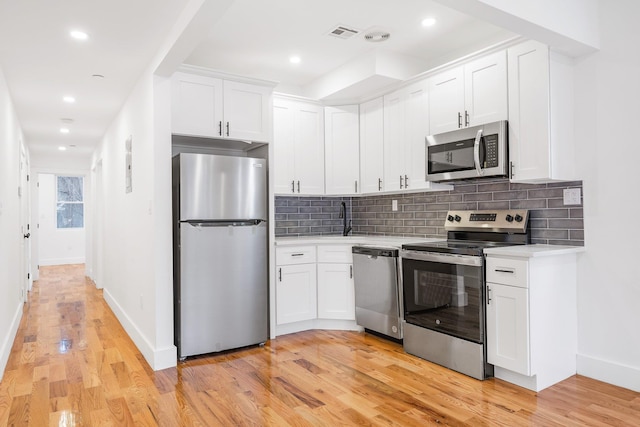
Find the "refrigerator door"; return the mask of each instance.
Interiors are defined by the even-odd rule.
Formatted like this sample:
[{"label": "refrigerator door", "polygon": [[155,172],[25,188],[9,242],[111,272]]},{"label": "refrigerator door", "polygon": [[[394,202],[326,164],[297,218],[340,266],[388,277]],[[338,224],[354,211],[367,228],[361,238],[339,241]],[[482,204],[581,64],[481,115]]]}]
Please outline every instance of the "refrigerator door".
[{"label": "refrigerator door", "polygon": [[180,358],[195,355],[221,351],[266,342],[268,335],[267,225],[263,222],[256,225],[235,226],[212,223],[180,223],[181,245],[181,275],[178,290],[179,335],[178,340]]},{"label": "refrigerator door", "polygon": [[180,221],[197,220],[214,220],[267,219],[267,207],[266,160],[260,159],[202,154],[182,153],[177,156],[179,179],[180,212],[179,216]]}]

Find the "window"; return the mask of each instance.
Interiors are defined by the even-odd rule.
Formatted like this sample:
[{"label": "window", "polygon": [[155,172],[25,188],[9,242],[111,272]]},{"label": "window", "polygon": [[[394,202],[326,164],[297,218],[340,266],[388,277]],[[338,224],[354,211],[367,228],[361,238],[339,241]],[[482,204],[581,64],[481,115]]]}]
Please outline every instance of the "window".
[{"label": "window", "polygon": [[83,177],[62,176],[58,176],[56,181],[57,225],[57,229],[74,228],[84,228]]}]

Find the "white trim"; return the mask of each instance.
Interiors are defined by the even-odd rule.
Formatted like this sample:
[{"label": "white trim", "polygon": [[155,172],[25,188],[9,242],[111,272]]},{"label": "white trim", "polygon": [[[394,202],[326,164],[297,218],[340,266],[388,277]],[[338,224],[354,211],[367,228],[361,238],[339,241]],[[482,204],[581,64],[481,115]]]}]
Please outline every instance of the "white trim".
[{"label": "white trim", "polygon": [[181,64],[176,71],[203,76],[244,83],[273,88],[277,86],[278,82],[242,76],[229,73],[219,70],[212,69],[205,67],[186,64]]},{"label": "white trim", "polygon": [[17,307],[15,314],[14,314],[12,323],[7,335],[3,338],[2,345],[0,348],[0,382],[3,378],[6,365],[10,356],[12,347],[19,327],[23,312],[23,303],[19,303]]},{"label": "white trim", "polygon": [[131,339],[154,371],[173,367],[177,366],[177,349],[174,345],[161,349],[155,349],[136,325],[117,302],[110,294],[108,289],[104,288],[103,295],[105,300]]},{"label": "white trim", "polygon": [[41,266],[64,265],[73,264],[84,264],[86,259],[85,257],[77,257],[73,258],[60,258],[40,259],[38,265]]},{"label": "white trim", "polygon": [[617,363],[579,354],[577,357],[577,373],[588,377],[621,387],[627,388],[640,393],[640,368]]}]

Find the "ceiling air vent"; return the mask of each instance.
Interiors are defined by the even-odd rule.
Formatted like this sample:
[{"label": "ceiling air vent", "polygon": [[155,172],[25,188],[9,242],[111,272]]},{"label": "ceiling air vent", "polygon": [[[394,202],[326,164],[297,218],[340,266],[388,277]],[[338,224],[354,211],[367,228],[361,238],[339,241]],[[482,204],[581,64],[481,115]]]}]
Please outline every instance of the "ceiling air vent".
[{"label": "ceiling air vent", "polygon": [[348,39],[358,34],[360,31],[353,28],[350,28],[342,25],[338,25],[332,29],[328,34],[328,35],[339,38],[344,39]]},{"label": "ceiling air vent", "polygon": [[371,42],[382,42],[388,40],[390,37],[390,33],[386,32],[378,31],[374,32],[371,32],[364,35],[365,40]]}]

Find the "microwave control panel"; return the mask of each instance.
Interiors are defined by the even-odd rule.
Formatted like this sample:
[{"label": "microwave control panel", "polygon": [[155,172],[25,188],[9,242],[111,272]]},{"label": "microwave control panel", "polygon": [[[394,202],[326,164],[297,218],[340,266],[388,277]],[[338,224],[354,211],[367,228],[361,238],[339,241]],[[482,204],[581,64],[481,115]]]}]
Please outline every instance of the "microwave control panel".
[{"label": "microwave control panel", "polygon": [[497,133],[492,135],[487,135],[484,137],[485,147],[485,161],[483,167],[484,168],[498,167],[498,137]]}]

